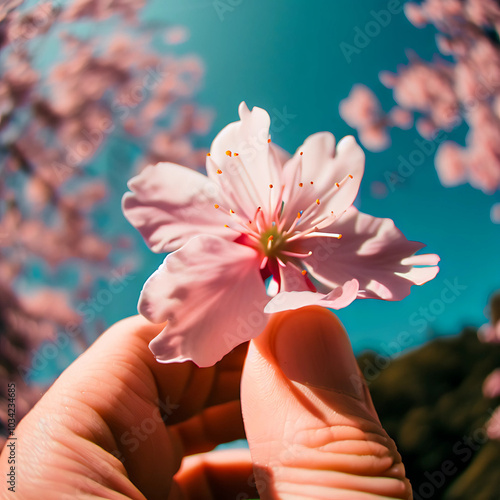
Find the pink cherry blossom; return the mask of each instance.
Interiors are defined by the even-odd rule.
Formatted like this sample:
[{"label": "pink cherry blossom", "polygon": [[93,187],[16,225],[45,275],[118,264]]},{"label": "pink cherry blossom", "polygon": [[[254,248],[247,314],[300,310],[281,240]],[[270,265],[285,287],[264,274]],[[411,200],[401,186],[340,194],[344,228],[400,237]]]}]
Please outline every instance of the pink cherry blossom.
[{"label": "pink cherry blossom", "polygon": [[491,439],[496,440],[500,440],[500,407],[497,407],[492,414],[491,418],[488,421],[486,425],[488,436]]},{"label": "pink cherry blossom", "polygon": [[[500,24],[500,6],[496,0],[424,0],[418,3],[405,3],[405,15],[417,28],[432,24],[437,31],[436,40],[439,53],[430,61],[422,59],[412,52],[408,51],[409,64],[398,66],[396,73],[385,71],[379,72],[379,78],[383,85],[393,90],[393,97],[398,106],[394,112],[385,113],[373,92],[359,84],[354,85],[348,97],[341,102],[341,114],[345,121],[358,131],[359,139],[366,148],[376,151],[390,147],[389,132],[390,127],[408,128],[414,117],[416,130],[424,138],[434,141],[440,129],[448,133],[463,124],[469,127],[465,147],[449,141],[439,146],[434,160],[440,180],[445,187],[466,183],[489,194],[497,190],[500,185],[500,150],[497,139],[500,131],[500,53],[498,39]],[[398,109],[408,113],[403,116]]]},{"label": "pink cherry blossom", "polygon": [[368,149],[375,152],[386,149],[390,146],[391,142],[390,136],[387,128],[395,126],[405,129],[410,128],[413,123],[413,117],[408,111],[396,106],[391,109],[387,114],[383,112],[380,102],[373,92],[367,87],[358,83],[352,88],[348,97],[342,100],[339,106],[339,111],[342,119],[352,127],[358,130],[359,138],[360,142]]},{"label": "pink cherry blossom", "polygon": [[495,203],[491,208],[490,213],[490,217],[491,221],[495,224],[500,224],[500,203]]},{"label": "pink cherry blossom", "polygon": [[155,323],[169,322],[149,346],[160,362],[192,360],[200,366],[212,365],[237,345],[257,336],[266,324],[269,313],[316,304],[335,309],[343,308],[357,298],[403,299],[413,284],[423,284],[437,275],[439,257],[435,255],[413,255],[425,245],[407,240],[390,219],[375,218],[359,212],[352,204],[357,194],[364,169],[364,153],[352,137],[346,137],[337,144],[332,133],[324,132],[311,135],[291,158],[269,140],[270,117],[265,110],[255,107],[251,112],[243,102],[239,109],[240,121],[229,124],[214,139],[206,164],[208,176],[170,162],[150,166],[128,182],[131,192],[124,194],[123,205],[125,216],[141,233],[152,250],[161,253],[173,251],[144,285],[139,302],[139,312]]},{"label": "pink cherry blossom", "polygon": [[[176,161],[195,167],[204,164],[206,151],[195,146],[194,137],[207,134],[211,119],[210,112],[193,103],[193,95],[201,86],[205,70],[195,55],[175,55],[165,45],[160,52],[153,42],[155,32],[137,21],[143,16],[144,0],[88,0],[28,2],[24,0],[3,0],[0,4],[0,51],[2,70],[0,81],[0,137],[2,160],[0,183],[0,390],[0,407],[6,409],[7,382],[15,382],[17,389],[16,410],[18,421],[36,402],[44,390],[33,382],[46,374],[38,360],[45,357],[45,342],[58,342],[60,333],[67,339],[68,325],[78,325],[53,368],[57,370],[70,361],[70,355],[82,351],[96,333],[105,329],[103,309],[96,311],[96,319],[82,321],[81,305],[92,299],[103,279],[112,279],[112,268],[119,264],[121,272],[128,273],[136,261],[128,237],[115,228],[105,234],[99,214],[113,203],[112,188],[99,178],[119,180],[124,173],[119,144],[133,142],[134,151],[141,151],[134,168],[155,154],[158,161]],[[0,449],[5,438],[8,414],[0,409]],[[169,41],[180,43],[187,33],[172,25]],[[157,148],[159,136],[169,138]]]},{"label": "pink cherry blossom", "polygon": [[500,367],[491,373],[485,380],[483,384],[483,393],[486,397],[491,399],[500,396]]}]

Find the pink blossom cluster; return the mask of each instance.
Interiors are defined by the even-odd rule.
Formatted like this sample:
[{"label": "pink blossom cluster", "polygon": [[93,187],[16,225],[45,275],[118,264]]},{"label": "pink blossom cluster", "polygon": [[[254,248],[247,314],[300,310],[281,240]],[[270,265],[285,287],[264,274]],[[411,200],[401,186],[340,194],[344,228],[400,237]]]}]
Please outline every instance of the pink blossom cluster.
[{"label": "pink blossom cluster", "polygon": [[[5,429],[7,420],[7,404],[4,404],[7,398],[8,383],[16,383],[16,419],[21,418],[31,407],[41,395],[41,388],[28,383],[24,377],[26,368],[30,366],[32,353],[39,347],[42,342],[54,340],[58,328],[62,328],[70,322],[79,323],[81,319],[68,302],[68,297],[65,293],[46,287],[37,291],[36,295],[28,298],[16,295],[12,288],[9,278],[13,278],[13,270],[3,259],[0,263],[0,378],[3,382],[0,388],[0,421]],[[0,449],[3,445],[5,436],[1,433],[0,438]],[[57,302],[57,308],[53,307]]]},{"label": "pink blossom cluster", "polygon": [[[193,136],[206,133],[211,125],[211,113],[193,104],[193,96],[200,87],[204,72],[201,62],[194,56],[177,56],[168,48],[185,40],[188,33],[181,27],[165,28],[165,54],[152,48],[152,34],[138,26],[140,11],[146,2],[125,0],[76,0],[64,3],[42,2],[28,6],[21,0],[9,0],[0,6],[0,350],[1,392],[7,387],[7,380],[17,384],[17,418],[21,418],[37,399],[40,391],[27,385],[25,375],[33,354],[43,341],[52,340],[68,323],[81,325],[81,331],[92,330],[92,325],[84,324],[75,304],[92,294],[98,280],[108,278],[113,266],[122,261],[120,250],[130,245],[127,237],[115,235],[104,238],[95,227],[94,215],[105,206],[110,190],[96,166],[104,154],[113,161],[113,143],[132,145],[140,154],[136,164],[108,161],[106,174],[114,179],[124,179],[150,161],[179,161],[194,168],[205,161],[206,151],[193,146]],[[76,23],[90,20],[94,25],[92,38],[80,39],[73,28]],[[57,273],[69,269],[77,276],[71,285],[58,282]],[[43,47],[52,41],[58,52],[49,54],[51,63],[42,63]],[[43,269],[42,278],[32,279],[33,265]],[[73,341],[84,343],[83,334]],[[6,416],[0,413],[0,429]]]},{"label": "pink blossom cluster", "polygon": [[[411,122],[411,115],[416,114],[416,128],[424,138],[432,139],[439,130],[449,132],[464,121],[469,128],[464,147],[452,141],[443,142],[437,152],[434,163],[443,186],[453,186],[468,182],[474,187],[488,193],[496,191],[500,185],[500,146],[498,140],[500,133],[500,45],[498,41],[498,30],[500,26],[500,6],[495,0],[426,0],[420,3],[405,3],[405,12],[408,19],[417,27],[432,25],[438,30],[437,44],[440,54],[429,63],[410,53],[408,64],[399,66],[396,73],[382,72],[379,76],[382,83],[393,90],[393,96],[397,106],[387,114],[383,112],[377,97],[365,87],[355,86],[348,97],[341,103],[340,110],[345,121],[358,130],[360,139],[367,148],[376,151],[387,148],[390,144],[388,129],[392,127],[406,128]],[[394,118],[394,113],[401,115],[399,120]]]},{"label": "pink blossom cluster", "polygon": [[357,129],[360,140],[365,147],[372,151],[379,151],[385,149],[390,146],[391,142],[388,132],[388,128],[397,126],[405,129],[411,127],[413,120],[412,114],[400,107],[396,106],[388,113],[384,113],[380,104],[374,93],[367,86],[360,84],[356,84],[352,89],[348,98],[342,101],[340,105],[340,113],[343,119],[353,128]]},{"label": "pink blossom cluster", "polygon": [[[314,305],[337,309],[344,308],[357,299],[401,300],[408,295],[413,285],[421,285],[437,276],[439,258],[436,254],[415,254],[425,245],[407,240],[390,219],[376,218],[360,212],[353,206],[364,172],[364,153],[351,135],[338,141],[329,131],[310,135],[292,156],[273,143],[270,134],[271,118],[265,110],[257,107],[250,110],[243,101],[238,108],[239,120],[229,124],[215,137],[206,159],[206,176],[178,164],[167,162],[150,165],[127,183],[130,191],[123,196],[122,206],[125,217],[137,228],[152,251],[169,254],[144,285],[139,301],[138,311],[152,323],[169,323],[149,345],[158,362],[166,363],[192,360],[199,366],[211,366],[238,345],[258,336],[273,313]],[[234,317],[246,327],[234,332]]]}]

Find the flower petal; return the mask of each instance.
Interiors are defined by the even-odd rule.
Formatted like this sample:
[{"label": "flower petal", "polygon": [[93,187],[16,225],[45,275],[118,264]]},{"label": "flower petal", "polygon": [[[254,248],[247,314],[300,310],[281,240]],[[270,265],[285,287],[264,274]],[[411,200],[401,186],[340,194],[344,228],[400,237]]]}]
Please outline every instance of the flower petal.
[{"label": "flower petal", "polygon": [[270,118],[267,112],[260,108],[254,107],[251,112],[243,101],[239,108],[240,121],[234,122],[226,126],[215,138],[211,147],[210,155],[207,159],[207,172],[209,177],[221,187],[229,202],[234,206],[230,207],[247,219],[252,219],[258,206],[267,212],[274,210],[279,197],[279,188],[281,181],[282,160],[283,156],[279,150],[270,146],[269,137]]},{"label": "flower petal", "polygon": [[258,253],[251,248],[210,235],[202,235],[194,238],[177,251],[167,256],[164,262],[145,284],[139,302],[139,312],[151,321],[157,323],[168,321],[167,327],[149,344],[158,361],[167,363],[192,360],[199,366],[211,366],[236,346],[258,335],[267,323],[267,316],[262,312],[269,299],[265,292],[265,286],[260,274]]},{"label": "flower petal", "polygon": [[155,252],[161,253],[175,250],[194,236],[207,233],[217,235],[231,240],[235,240],[235,233],[223,226],[230,221],[230,217],[213,207],[220,197],[219,188],[205,176],[188,168],[170,163],[160,163],[146,167],[139,175],[129,181],[128,186],[131,191],[125,194],[122,201],[122,206],[125,217],[139,230],[149,247]]},{"label": "flower petal", "polygon": [[286,267],[279,267],[280,279],[280,291],[310,291],[315,292],[316,290],[314,286],[306,275],[303,275],[301,270],[291,262],[287,262]]},{"label": "flower petal", "polygon": [[311,305],[317,305],[334,309],[340,309],[346,307],[357,298],[359,286],[357,280],[353,279],[336,288],[327,294],[308,291],[296,291],[288,292],[284,291],[277,294],[266,306],[264,310],[265,313],[274,313],[286,310],[292,310]]},{"label": "flower petal", "polygon": [[415,252],[423,247],[422,243],[410,241],[396,228],[392,220],[373,217],[362,213],[351,207],[342,218],[324,231],[330,230],[343,235],[341,240],[324,237],[315,237],[299,242],[299,251],[311,250],[313,254],[303,262],[311,275],[324,284],[333,287],[340,285],[353,278],[358,279],[360,290],[357,298],[379,298],[387,300],[400,300],[409,294],[411,286],[415,284],[420,285],[434,278],[440,269],[436,265],[439,261],[439,256],[432,254],[414,255]]},{"label": "flower petal", "polygon": [[283,196],[287,220],[285,227],[292,223],[299,211],[304,211],[309,207],[300,224],[303,225],[331,215],[332,212],[339,216],[352,205],[356,197],[364,171],[364,152],[352,136],[344,137],[335,148],[335,138],[330,132],[322,132],[311,135],[298,150],[294,156],[284,167],[284,173],[288,182]]}]

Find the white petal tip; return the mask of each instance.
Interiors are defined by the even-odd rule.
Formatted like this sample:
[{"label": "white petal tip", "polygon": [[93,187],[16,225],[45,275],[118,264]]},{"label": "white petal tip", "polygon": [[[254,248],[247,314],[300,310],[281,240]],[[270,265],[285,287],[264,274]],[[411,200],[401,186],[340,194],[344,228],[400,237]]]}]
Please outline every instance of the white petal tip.
[{"label": "white petal tip", "polygon": [[238,113],[240,117],[240,119],[242,119],[247,115],[251,112],[250,111],[245,101],[242,101],[239,106],[238,109]]}]

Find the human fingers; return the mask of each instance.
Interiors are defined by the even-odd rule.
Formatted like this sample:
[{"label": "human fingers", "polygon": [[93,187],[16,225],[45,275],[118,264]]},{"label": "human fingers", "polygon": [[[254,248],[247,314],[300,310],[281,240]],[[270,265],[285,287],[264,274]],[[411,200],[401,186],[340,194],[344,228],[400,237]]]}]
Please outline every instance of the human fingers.
[{"label": "human fingers", "polygon": [[[76,494],[111,495],[125,495],[130,498],[165,498],[175,486],[172,478],[177,471],[185,452],[183,435],[176,430],[176,426],[221,405],[238,401],[241,365],[245,354],[244,346],[232,353],[221,363],[212,368],[200,369],[191,363],[164,365],[157,363],[148,349],[148,344],[161,328],[135,316],[116,324],[106,332],[77,360],[67,369],[18,427],[18,468],[30,471],[19,484],[19,491],[27,498],[36,497],[42,483],[55,499],[60,495],[74,498]],[[228,433],[218,432],[217,441],[233,440],[235,432],[227,426]],[[213,436],[199,433],[199,438],[209,443],[215,442]],[[241,429],[241,415],[233,411],[236,420],[235,427]],[[8,466],[3,455],[0,465],[2,471]],[[209,413],[204,420],[210,421]]]},{"label": "human fingers", "polygon": [[273,318],[264,333],[251,343],[242,379],[242,404],[245,427],[252,455],[260,495],[262,500],[337,499],[407,499],[411,497],[411,489],[400,457],[393,442],[381,426],[355,360],[348,337],[338,319],[324,308],[310,307],[284,313]]}]

